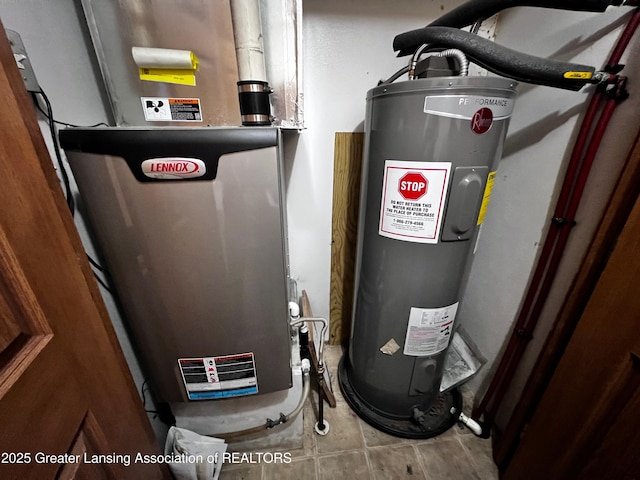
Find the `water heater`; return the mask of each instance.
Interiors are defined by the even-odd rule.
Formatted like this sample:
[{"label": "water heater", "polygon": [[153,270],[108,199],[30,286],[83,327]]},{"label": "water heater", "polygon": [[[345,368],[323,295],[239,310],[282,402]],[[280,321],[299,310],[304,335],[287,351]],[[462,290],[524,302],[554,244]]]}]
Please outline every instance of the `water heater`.
[{"label": "water heater", "polygon": [[[460,419],[480,435],[486,434],[481,426],[461,413],[461,398],[455,389],[439,394],[446,352],[457,323],[456,317],[470,259],[475,251],[491,195],[502,147],[514,106],[517,81],[577,91],[587,84],[613,85],[617,76],[611,71],[598,71],[592,66],[540,58],[513,50],[461,29],[512,6],[512,2],[470,0],[425,27],[396,35],[392,46],[401,56],[412,55],[409,64],[368,92],[352,328],[349,349],[339,366],[340,386],[349,404],[364,420],[387,433],[408,438],[427,438],[443,432]],[[554,2],[559,9],[603,11],[614,2],[603,0],[583,2],[567,1]],[[468,76],[470,61],[499,76]],[[394,82],[407,72],[409,81]],[[548,2],[532,2],[536,6],[549,7]],[[421,55],[428,53],[432,56],[420,62]]]},{"label": "water heater", "polygon": [[384,84],[368,91],[356,271],[354,308],[349,350],[340,365],[340,384],[348,403],[367,421],[387,433],[413,438],[433,436],[452,425],[430,424],[425,417],[438,401],[441,409],[459,408],[459,397],[438,396],[445,354],[456,324],[456,314],[470,256],[474,250],[489,201],[496,172],[516,95],[516,81],[495,77],[445,76]]}]

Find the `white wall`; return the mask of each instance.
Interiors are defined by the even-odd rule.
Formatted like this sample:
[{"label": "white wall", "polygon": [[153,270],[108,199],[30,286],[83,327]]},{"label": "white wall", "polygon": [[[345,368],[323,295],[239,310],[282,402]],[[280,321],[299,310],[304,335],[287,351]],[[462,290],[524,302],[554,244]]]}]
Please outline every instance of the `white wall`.
[{"label": "white wall", "polygon": [[[487,366],[470,384],[473,390],[484,389],[516,316],[549,223],[563,175],[583,113],[594,87],[588,87],[577,93],[538,86],[522,85],[505,145],[505,154],[498,170],[491,203],[471,272],[468,287],[459,312],[459,318],[489,361]],[[597,225],[606,200],[634,139],[638,125],[640,69],[636,60],[628,53],[622,63],[630,63],[624,73],[632,77],[629,86],[632,96],[617,109],[594,165],[565,255],[522,367],[516,375],[516,386],[511,392],[502,416],[507,417],[540,349]],[[500,16],[496,42],[521,51],[544,57],[593,65],[600,69],[605,63],[631,9],[625,8],[611,8],[604,14],[580,13],[528,8],[511,9]],[[637,55],[637,40],[633,48]]]}]

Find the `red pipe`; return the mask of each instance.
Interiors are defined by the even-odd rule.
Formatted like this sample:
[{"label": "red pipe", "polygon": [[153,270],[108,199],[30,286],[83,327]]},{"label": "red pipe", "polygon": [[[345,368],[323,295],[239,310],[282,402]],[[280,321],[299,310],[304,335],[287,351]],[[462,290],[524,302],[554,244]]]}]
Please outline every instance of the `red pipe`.
[{"label": "red pipe", "polygon": [[[588,143],[588,139],[603,96],[600,87],[593,96],[584,117],[567,169],[550,228],[545,239],[544,245],[509,342],[488,389],[479,405],[473,410],[473,416],[477,418],[484,415],[485,424],[491,424],[512,378],[520,362],[540,314],[565,248],[591,167],[611,117],[619,99],[613,98],[607,101]],[[607,71],[616,67],[640,23],[640,9],[636,9],[614,48],[607,65]],[[585,145],[587,150],[582,161]]]},{"label": "red pipe", "polygon": [[[528,320],[534,319],[526,324],[524,329],[530,336],[540,315],[546,298],[558,269],[561,258],[569,238],[570,228],[564,228],[559,230],[555,244],[554,250],[549,260],[549,267],[540,287],[540,291],[539,300],[533,305],[531,314],[529,315]],[[581,172],[589,172],[591,168],[596,155],[612,115],[618,102],[616,99],[609,99],[606,103],[595,129],[581,168]],[[570,200],[565,217],[570,227],[574,222],[575,216],[589,175],[583,174],[578,177],[574,190],[574,193]]]},{"label": "red pipe", "polygon": [[[540,286],[547,272],[549,260],[556,246],[556,239],[563,224],[553,222],[547,235],[535,270],[514,327],[514,331],[511,337],[489,387],[481,402],[473,412],[473,416],[477,418],[485,413],[485,423],[489,423],[493,420],[491,402],[494,397],[501,398],[500,393],[506,390],[503,386],[505,379],[510,379],[515,369],[512,364],[514,358],[518,358],[522,355],[519,348],[527,334],[525,328],[528,324],[532,307],[540,295]],[[562,218],[564,207],[567,203],[572,189],[573,180],[578,170],[580,159],[599,106],[601,96],[601,92],[597,91],[592,98],[580,129],[567,169],[553,218]]]},{"label": "red pipe", "polygon": [[[502,399],[509,385],[506,379],[512,378],[518,366],[544,305],[544,301],[548,295],[569,237],[570,228],[559,228],[556,235],[546,237],[553,239],[549,241],[551,252],[545,263],[538,263],[544,267],[544,276],[536,292],[536,300],[531,306],[518,331],[511,339],[511,353],[507,363],[500,362],[502,381],[496,386],[492,395],[493,399]],[[618,100],[611,99],[606,104],[595,130],[582,166],[582,171],[589,171]],[[577,208],[586,183],[587,175],[579,175],[578,183],[575,187],[575,194],[570,200],[569,210],[566,216],[568,223],[563,226],[570,226],[573,222]],[[496,401],[486,407],[485,416],[485,423],[491,423],[500,403]]]},{"label": "red pipe", "polygon": [[[619,98],[609,98],[605,104],[599,121],[595,129],[582,166],[582,170],[590,171],[591,167],[606,131],[607,127],[615,109],[619,102]],[[582,175],[578,177],[575,187],[574,194],[569,203],[566,216],[571,221],[573,220],[580,204],[580,200],[589,175]],[[569,233],[566,229],[561,232],[561,236]]]},{"label": "red pipe", "polygon": [[599,88],[593,95],[586,112],[570,158],[561,191],[558,198],[552,219],[553,218],[564,218],[565,214],[564,210],[572,193],[574,180],[579,173],[580,163],[593,123],[600,107],[600,103],[602,96],[602,92]]},{"label": "red pipe", "polygon": [[[477,418],[484,414],[484,423],[491,423],[495,412],[500,404],[495,404],[495,399],[501,399],[506,388],[507,380],[510,380],[521,357],[524,349],[520,348],[527,340],[531,333],[524,328],[529,326],[533,306],[542,297],[541,286],[547,274],[549,266],[549,261],[553,254],[560,231],[567,226],[566,222],[553,221],[547,235],[533,275],[504,354],[495,372],[491,383],[481,402],[473,411],[473,416]],[[553,219],[564,218],[564,212],[572,191],[575,177],[579,170],[581,157],[599,107],[602,93],[598,90],[592,97],[579,132],[567,169],[559,197],[554,212]]]},{"label": "red pipe", "polygon": [[615,66],[619,63],[621,58],[629,43],[640,23],[640,16],[639,11],[637,8],[636,10],[627,24],[626,28],[621,35],[610,57],[607,67],[611,68]]}]

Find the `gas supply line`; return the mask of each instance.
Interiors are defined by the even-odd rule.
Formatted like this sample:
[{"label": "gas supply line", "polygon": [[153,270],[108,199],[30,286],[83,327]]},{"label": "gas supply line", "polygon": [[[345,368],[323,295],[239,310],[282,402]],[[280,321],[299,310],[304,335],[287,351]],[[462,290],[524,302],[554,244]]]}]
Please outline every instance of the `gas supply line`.
[{"label": "gas supply line", "polygon": [[324,375],[325,371],[324,352],[324,343],[328,325],[327,319],[320,317],[301,317],[299,305],[295,302],[289,302],[289,312],[291,320],[290,325],[293,327],[298,327],[302,331],[307,328],[307,324],[321,324],[320,339],[318,345],[318,364],[316,369],[318,386],[318,420],[315,425],[314,430],[317,434],[323,436],[328,434],[330,427],[329,423],[324,418]]},{"label": "gas supply line", "polygon": [[264,424],[259,425],[241,430],[207,435],[208,436],[230,440],[239,437],[243,437],[248,435],[260,433],[291,421],[295,419],[302,410],[310,390],[310,381],[309,377],[311,368],[310,360],[304,358],[301,363],[302,378],[303,382],[303,387],[301,395],[297,405],[289,414],[280,413],[279,417],[275,420],[267,418]]},{"label": "gas supply line", "polygon": [[[307,324],[314,324],[316,323],[321,325],[321,333],[318,348],[318,362],[317,375],[319,402],[318,409],[318,420],[314,427],[316,433],[323,436],[329,434],[330,424],[324,419],[323,398],[324,372],[325,371],[324,356],[324,340],[328,326],[328,322],[325,318],[317,317],[300,317],[300,308],[296,302],[289,302],[290,327],[306,328]],[[310,391],[310,378],[311,363],[308,358],[302,358],[301,363],[301,367],[303,378],[303,388],[297,406],[288,414],[280,413],[277,419],[266,418],[265,423],[242,430],[208,435],[228,440],[234,438],[255,434],[268,430],[291,421],[299,415],[303,408]]]}]

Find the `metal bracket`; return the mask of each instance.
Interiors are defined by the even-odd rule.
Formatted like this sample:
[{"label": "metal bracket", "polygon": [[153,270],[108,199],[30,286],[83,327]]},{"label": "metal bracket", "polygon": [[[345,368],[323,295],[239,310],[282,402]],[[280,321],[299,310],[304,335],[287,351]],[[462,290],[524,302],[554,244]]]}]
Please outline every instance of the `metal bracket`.
[{"label": "metal bracket", "polygon": [[40,88],[25,48],[21,38],[17,32],[10,30],[6,30],[6,31],[20,74],[24,80],[27,91],[32,92],[39,92]]},{"label": "metal bracket", "polygon": [[627,88],[626,89],[628,80],[626,76],[617,76],[615,82],[611,85],[609,85],[606,92],[610,99],[614,99],[618,101],[623,101],[627,99],[629,95]]}]

